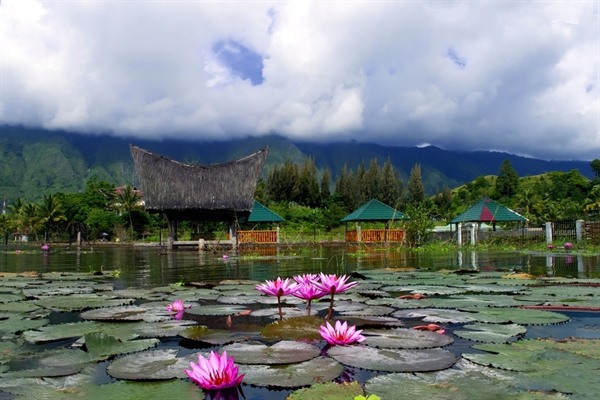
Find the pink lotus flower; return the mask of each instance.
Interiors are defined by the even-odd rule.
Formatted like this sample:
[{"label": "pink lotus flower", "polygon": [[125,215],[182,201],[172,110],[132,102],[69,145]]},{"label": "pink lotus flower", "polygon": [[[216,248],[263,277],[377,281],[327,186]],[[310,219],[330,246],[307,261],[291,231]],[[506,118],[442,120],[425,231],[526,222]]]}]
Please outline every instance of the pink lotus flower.
[{"label": "pink lotus flower", "polygon": [[176,300],[172,303],[167,306],[166,305],[166,310],[170,312],[176,312],[178,313],[183,311],[187,308],[191,308],[191,305],[185,306],[183,301],[181,299],[177,299],[179,300]]},{"label": "pink lotus flower", "polygon": [[332,294],[340,293],[352,288],[357,285],[357,282],[350,282],[346,283],[349,277],[345,275],[338,276],[335,274],[331,274],[327,275],[322,273],[319,274],[320,281],[316,280],[312,280],[312,282],[316,287],[325,292],[334,295]]},{"label": "pink lotus flower", "polygon": [[551,244],[548,244],[547,248],[552,251],[555,247],[554,244],[550,243]]},{"label": "pink lotus flower", "polygon": [[318,288],[314,286],[312,282],[318,279],[317,275],[311,274],[306,274],[301,276],[294,276],[294,278],[299,284],[299,289],[291,294],[298,298],[303,299],[307,301],[307,315],[310,315],[311,311],[311,306],[312,300],[318,299],[322,297],[327,293]]},{"label": "pink lotus flower", "polygon": [[256,285],[256,289],[266,294],[273,296],[277,296],[278,305],[280,320],[283,320],[281,305],[281,296],[292,294],[299,289],[299,285],[288,278],[283,281],[279,276],[275,281],[267,280],[265,284]]},{"label": "pink lotus flower", "polygon": [[325,320],[329,321],[333,314],[334,295],[337,293],[340,293],[352,288],[357,285],[357,282],[350,282],[346,283],[349,277],[345,275],[338,276],[335,274],[331,274],[327,275],[322,273],[319,274],[320,281],[314,280],[312,282],[315,287],[326,293],[330,293],[330,304],[328,314]]},{"label": "pink lotus flower", "polygon": [[218,390],[238,386],[244,378],[244,374],[239,375],[239,369],[234,363],[233,357],[227,358],[227,354],[225,350],[220,357],[217,352],[211,351],[209,358],[205,359],[200,353],[198,356],[198,364],[191,362],[190,365],[192,369],[185,371],[189,378],[197,384],[203,389],[208,390]]},{"label": "pink lotus flower", "polygon": [[326,325],[320,326],[320,334],[325,341],[331,345],[348,345],[361,342],[365,340],[365,337],[361,334],[363,330],[356,330],[356,326],[349,326],[345,320],[342,324],[339,320],[335,322],[335,329],[327,320]]},{"label": "pink lotus flower", "polygon": [[574,245],[570,242],[565,242],[563,246],[565,250],[568,250],[572,248],[573,246]]}]

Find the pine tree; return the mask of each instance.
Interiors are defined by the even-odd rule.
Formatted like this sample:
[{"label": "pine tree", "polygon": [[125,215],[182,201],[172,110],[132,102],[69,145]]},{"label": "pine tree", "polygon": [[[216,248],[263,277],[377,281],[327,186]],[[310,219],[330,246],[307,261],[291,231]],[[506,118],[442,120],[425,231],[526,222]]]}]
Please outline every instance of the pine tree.
[{"label": "pine tree", "polygon": [[321,179],[320,188],[320,198],[321,206],[325,205],[329,199],[331,195],[330,191],[331,177],[331,173],[330,171],[327,167],[323,172]]},{"label": "pine tree", "polygon": [[377,198],[384,203],[392,207],[397,207],[402,191],[402,181],[396,174],[392,165],[390,158],[388,158],[383,166],[381,174],[381,182],[379,194]]},{"label": "pine tree", "polygon": [[381,185],[381,170],[379,166],[376,157],[370,161],[369,167],[365,173],[363,179],[362,189],[363,191],[363,198],[366,202],[374,198],[378,198],[379,196]]},{"label": "pine tree", "polygon": [[300,172],[298,186],[298,195],[297,202],[311,207],[316,207],[319,205],[320,193],[319,185],[317,179],[317,171],[313,156],[309,157],[305,161]]},{"label": "pine tree", "polygon": [[408,203],[413,205],[420,204],[424,200],[425,196],[424,187],[422,182],[421,169],[418,163],[413,166],[411,170],[409,177],[407,189],[408,191]]}]

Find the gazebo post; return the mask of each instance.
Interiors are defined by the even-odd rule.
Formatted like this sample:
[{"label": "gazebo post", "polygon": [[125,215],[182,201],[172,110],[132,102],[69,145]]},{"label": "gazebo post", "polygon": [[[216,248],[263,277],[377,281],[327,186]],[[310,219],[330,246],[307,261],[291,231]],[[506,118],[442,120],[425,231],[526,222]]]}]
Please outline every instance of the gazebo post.
[{"label": "gazebo post", "polygon": [[177,228],[178,222],[176,219],[172,219],[168,214],[166,215],[168,228],[167,249],[171,250],[174,246],[174,242],[178,240],[177,233]]},{"label": "gazebo post", "polygon": [[462,223],[458,223],[457,226],[457,244],[458,246],[462,246]]}]

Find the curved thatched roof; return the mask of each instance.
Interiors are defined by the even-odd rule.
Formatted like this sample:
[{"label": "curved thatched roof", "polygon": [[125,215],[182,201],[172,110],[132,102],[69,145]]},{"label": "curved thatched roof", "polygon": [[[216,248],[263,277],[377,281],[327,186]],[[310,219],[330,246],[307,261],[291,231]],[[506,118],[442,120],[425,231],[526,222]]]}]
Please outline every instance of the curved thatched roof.
[{"label": "curved thatched roof", "polygon": [[206,166],[185,164],[150,152],[131,144],[131,152],[134,162],[135,169],[140,182],[140,186],[143,191],[146,208],[150,211],[159,211],[174,214],[183,214],[187,216],[206,217],[244,213],[249,214],[253,207],[256,185],[268,154],[268,147],[240,159],[225,163]]}]

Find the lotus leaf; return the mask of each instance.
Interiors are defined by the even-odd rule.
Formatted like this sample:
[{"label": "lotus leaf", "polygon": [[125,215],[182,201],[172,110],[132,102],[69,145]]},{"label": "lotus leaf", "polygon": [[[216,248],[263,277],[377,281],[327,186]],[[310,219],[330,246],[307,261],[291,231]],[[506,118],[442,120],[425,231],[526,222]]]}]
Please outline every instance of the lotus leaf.
[{"label": "lotus leaf", "polygon": [[120,306],[133,303],[133,299],[119,299],[102,295],[91,294],[89,295],[54,296],[36,300],[35,304],[49,309],[63,311],[79,311],[94,308],[110,307],[115,306]]},{"label": "lotus leaf", "polygon": [[49,323],[49,320],[44,318],[38,319],[32,319],[29,315],[22,313],[0,313],[0,334],[11,334],[41,327]]},{"label": "lotus leaf", "polygon": [[410,299],[402,299],[395,297],[394,298],[386,297],[387,298],[373,299],[368,300],[364,303],[371,305],[381,305],[390,306],[402,309],[428,308],[432,307],[432,300],[427,298],[418,300]]},{"label": "lotus leaf", "polygon": [[273,366],[269,365],[239,365],[239,372],[245,374],[244,382],[248,384],[259,386],[291,388],[304,386],[331,381],[337,377],[342,373],[343,369],[342,365],[330,358],[324,357],[318,357],[304,362],[282,366],[280,365]]},{"label": "lotus leaf", "polygon": [[455,308],[453,309],[471,307],[469,308],[478,307],[513,307],[528,304],[525,302],[519,301],[510,296],[502,295],[495,295],[484,294],[480,295],[467,295],[458,297],[440,298],[435,298],[431,299],[432,307],[437,308]]},{"label": "lotus leaf", "polygon": [[0,303],[6,303],[18,301],[27,299],[26,298],[26,297],[21,295],[10,293],[0,293]]},{"label": "lotus leaf", "polygon": [[363,335],[367,339],[362,343],[367,345],[380,348],[403,349],[422,349],[447,346],[455,341],[449,336],[440,334],[433,332],[410,329],[391,329],[389,330],[364,330]]},{"label": "lotus leaf", "polygon": [[188,314],[194,315],[209,316],[224,316],[237,314],[241,312],[249,311],[247,308],[235,305],[207,305],[205,306],[198,306],[187,309],[184,311]]},{"label": "lotus leaf", "polygon": [[120,298],[126,298],[141,299],[149,301],[159,301],[164,300],[168,297],[166,294],[154,292],[147,289],[132,289],[131,288],[127,289],[113,290],[112,294]]},{"label": "lotus leaf", "polygon": [[5,311],[10,312],[21,312],[30,313],[36,310],[42,309],[42,307],[36,304],[35,304],[33,300],[28,300],[24,301],[18,301],[6,303],[0,303],[0,313]]},{"label": "lotus leaf", "polygon": [[27,342],[34,343],[40,343],[66,339],[71,339],[80,337],[88,333],[102,331],[106,330],[110,331],[114,328],[117,328],[118,324],[104,324],[93,321],[84,321],[86,322],[69,323],[45,326],[35,330],[24,331],[23,336]]},{"label": "lotus leaf", "polygon": [[197,325],[195,321],[179,320],[172,319],[164,321],[148,323],[137,323],[131,326],[130,332],[143,337],[174,337],[180,335],[184,330]]},{"label": "lotus leaf", "polygon": [[122,341],[114,337],[102,332],[94,332],[84,335],[86,348],[89,354],[97,359],[105,359],[114,355],[142,351],[160,344],[160,340],[156,339],[147,339],[126,341]]},{"label": "lotus leaf", "polygon": [[541,310],[518,308],[474,308],[470,311],[477,311],[472,316],[474,321],[489,323],[510,323],[526,325],[533,325],[556,324],[565,322],[571,319],[567,316],[559,313]]},{"label": "lotus leaf", "polygon": [[145,315],[148,310],[145,308],[137,306],[121,306],[117,307],[98,308],[86,311],[80,314],[81,318],[86,320],[107,321],[113,320],[130,321],[141,321],[145,320]]},{"label": "lotus leaf", "polygon": [[312,359],[320,355],[320,349],[313,345],[305,343],[293,341],[280,341],[271,346],[259,342],[241,343],[235,343],[224,347],[228,354],[234,357],[236,363],[245,364],[266,364],[270,365],[296,363]]},{"label": "lotus leaf", "polygon": [[343,364],[359,368],[388,372],[402,372],[435,371],[451,367],[457,361],[457,357],[452,353],[446,350],[439,348],[420,350],[379,349],[367,346],[336,346],[327,350],[327,354]]},{"label": "lotus leaf", "polygon": [[326,400],[353,399],[357,396],[364,395],[364,391],[361,385],[356,381],[339,383],[331,382],[314,384],[307,388],[298,389],[289,395],[286,400],[315,400],[313,399]]},{"label": "lotus leaf", "polygon": [[391,307],[381,306],[372,306],[364,305],[360,308],[354,309],[344,309],[344,307],[340,308],[336,306],[335,311],[340,314],[346,316],[381,316],[391,314],[395,309]]},{"label": "lotus leaf", "polygon": [[[276,318],[279,319],[279,308],[265,308],[261,309],[252,311],[251,315],[255,317],[268,317],[274,319]],[[291,307],[282,307],[282,314],[284,318],[294,318],[301,317],[306,315],[306,310],[302,310],[297,308]],[[316,314],[318,308],[313,305],[311,312],[312,315]]]},{"label": "lotus leaf", "polygon": [[400,310],[393,313],[392,315],[399,318],[423,318],[423,322],[440,323],[464,323],[476,321],[475,313],[457,310],[447,309],[428,309],[406,310]]},{"label": "lotus leaf", "polygon": [[262,298],[258,295],[250,296],[234,295],[236,296],[220,296],[215,300],[220,303],[240,305],[245,304],[253,304],[261,302]]},{"label": "lotus leaf", "polygon": [[467,291],[463,288],[458,287],[436,286],[428,286],[424,285],[406,286],[406,282],[403,281],[403,286],[386,286],[381,289],[389,292],[402,293],[420,293],[428,296],[447,295],[452,295],[465,293]]},{"label": "lotus leaf", "polygon": [[457,336],[462,338],[480,342],[493,343],[507,343],[525,334],[527,330],[524,326],[516,324],[496,324],[476,323],[465,325],[462,327],[468,330],[455,330],[453,333]]},{"label": "lotus leaf", "polygon": [[365,384],[366,392],[376,393],[383,399],[418,398],[429,399],[456,400],[485,399],[495,399],[550,400],[567,399],[568,397],[558,394],[549,394],[516,387],[515,379],[511,374],[498,372],[480,367],[464,367],[470,363],[460,360],[455,367],[434,373],[419,373],[415,374],[401,373],[394,373],[372,377]]},{"label": "lotus leaf", "polygon": [[160,350],[151,350],[122,357],[114,360],[107,368],[108,374],[118,379],[133,380],[164,380],[176,378],[183,378],[187,377],[184,370],[189,367],[189,361],[182,358],[176,358],[178,350],[172,349],[162,349]]},{"label": "lotus leaf", "polygon": [[323,319],[312,316],[300,316],[286,319],[282,321],[277,321],[267,325],[261,330],[261,334],[267,339],[272,340],[297,340],[301,339],[308,340],[320,340],[321,338],[319,331],[320,326],[324,324]]}]

